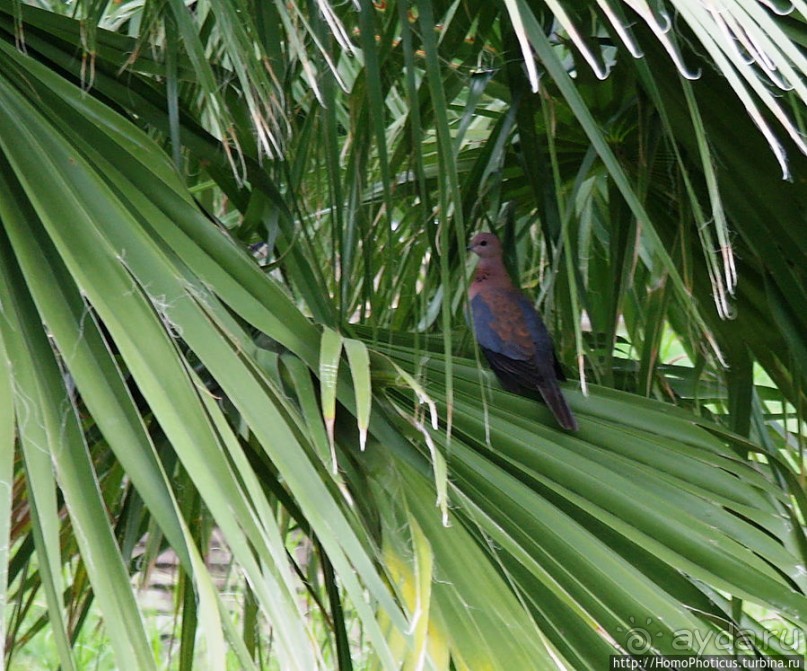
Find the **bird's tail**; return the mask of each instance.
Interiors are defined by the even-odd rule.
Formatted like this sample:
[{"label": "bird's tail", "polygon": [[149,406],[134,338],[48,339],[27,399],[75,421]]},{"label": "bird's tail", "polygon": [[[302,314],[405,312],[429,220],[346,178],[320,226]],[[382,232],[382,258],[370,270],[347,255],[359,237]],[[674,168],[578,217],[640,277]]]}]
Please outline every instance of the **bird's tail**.
[{"label": "bird's tail", "polygon": [[569,431],[577,431],[579,427],[577,421],[570,408],[558,384],[553,379],[552,383],[539,385],[538,389],[544,401],[553,414],[560,426]]}]

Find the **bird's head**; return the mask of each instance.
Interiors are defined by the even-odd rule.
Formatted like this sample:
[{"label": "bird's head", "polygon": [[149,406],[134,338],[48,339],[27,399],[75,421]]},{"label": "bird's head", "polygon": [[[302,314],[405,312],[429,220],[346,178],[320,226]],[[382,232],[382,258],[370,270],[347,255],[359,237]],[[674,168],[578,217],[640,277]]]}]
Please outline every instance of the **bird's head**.
[{"label": "bird's head", "polygon": [[487,258],[501,256],[502,252],[501,248],[501,244],[498,238],[495,234],[487,232],[483,232],[475,235],[468,246],[468,250],[476,254],[482,258]]}]

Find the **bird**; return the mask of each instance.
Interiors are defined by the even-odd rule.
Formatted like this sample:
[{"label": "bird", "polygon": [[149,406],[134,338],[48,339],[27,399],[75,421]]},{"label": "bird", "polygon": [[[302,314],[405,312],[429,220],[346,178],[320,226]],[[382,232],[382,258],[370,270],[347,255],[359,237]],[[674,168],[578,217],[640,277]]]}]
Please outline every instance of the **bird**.
[{"label": "bird", "polygon": [[494,233],[484,232],[474,235],[467,249],[480,258],[468,292],[468,306],[477,341],[481,350],[504,389],[522,395],[532,390],[537,390],[561,427],[569,431],[578,431],[578,424],[559,386],[559,380],[566,380],[557,360],[550,335],[540,315],[531,302],[514,283],[503,263],[501,242]]}]

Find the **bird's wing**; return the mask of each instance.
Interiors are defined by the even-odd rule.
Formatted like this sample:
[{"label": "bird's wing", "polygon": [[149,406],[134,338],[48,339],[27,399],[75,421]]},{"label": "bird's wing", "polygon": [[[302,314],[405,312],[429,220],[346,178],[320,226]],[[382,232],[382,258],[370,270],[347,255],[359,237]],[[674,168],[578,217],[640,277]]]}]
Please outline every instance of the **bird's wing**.
[{"label": "bird's wing", "polygon": [[477,340],[482,347],[495,353],[517,360],[528,360],[533,358],[534,346],[531,334],[518,296],[509,291],[491,290],[478,293],[470,302],[473,323]]},{"label": "bird's wing", "polygon": [[517,292],[493,290],[476,295],[471,302],[471,308],[477,340],[486,358],[505,386],[515,391],[518,387],[535,388],[548,378],[555,375],[551,363],[548,370],[546,364],[555,360],[549,335],[539,316],[526,298]]},{"label": "bird's wing", "polygon": [[540,316],[529,301],[521,293],[492,289],[477,294],[470,302],[475,331],[481,349],[503,386],[510,391],[519,392],[522,388],[537,389],[561,425],[568,430],[577,430],[577,423],[558,385],[558,379],[563,379],[562,374],[558,375],[559,367],[550,336]]},{"label": "bird's wing", "polygon": [[543,370],[543,364],[550,364],[556,378],[560,380],[566,380],[556,355],[552,339],[541,317],[532,304],[525,296],[519,295],[519,304],[528,330],[533,343],[533,357],[537,359]]}]

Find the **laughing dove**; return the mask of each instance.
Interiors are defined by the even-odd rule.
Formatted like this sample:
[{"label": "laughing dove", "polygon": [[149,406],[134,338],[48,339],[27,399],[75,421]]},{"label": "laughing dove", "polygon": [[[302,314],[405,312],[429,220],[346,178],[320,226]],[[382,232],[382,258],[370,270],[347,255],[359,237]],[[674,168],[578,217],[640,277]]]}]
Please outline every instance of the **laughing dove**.
[{"label": "laughing dove", "polygon": [[578,424],[565,399],[558,383],[558,379],[565,379],[556,358],[552,341],[543,320],[531,303],[513,283],[503,263],[501,242],[493,233],[478,233],[467,248],[480,257],[474,278],[469,290],[469,307],[477,340],[482,351],[503,387],[510,392],[522,393],[526,390],[537,390],[561,427],[576,432]]}]

